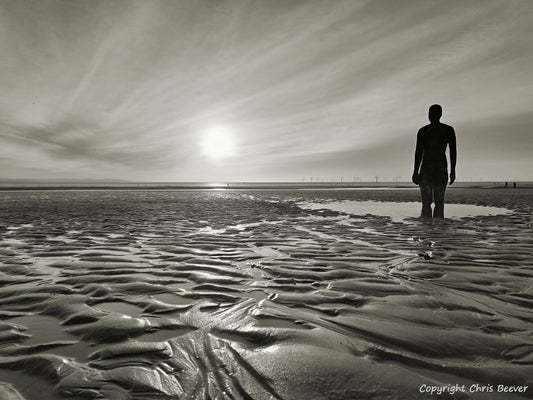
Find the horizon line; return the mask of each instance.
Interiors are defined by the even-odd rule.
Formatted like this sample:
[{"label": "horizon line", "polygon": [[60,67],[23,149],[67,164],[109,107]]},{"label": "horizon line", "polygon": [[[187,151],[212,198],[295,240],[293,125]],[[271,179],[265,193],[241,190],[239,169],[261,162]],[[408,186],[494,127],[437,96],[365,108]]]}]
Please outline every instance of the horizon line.
[{"label": "horizon line", "polygon": [[[185,185],[210,185],[233,184],[302,184],[306,185],[323,184],[339,184],[343,185],[376,184],[390,183],[397,184],[414,184],[409,180],[388,179],[380,180],[341,180],[330,178],[322,178],[314,180],[216,180],[194,181],[144,180],[133,180],[109,178],[6,178],[0,177],[0,183],[23,182],[65,183],[87,183],[132,184],[136,185],[140,184]],[[453,183],[501,183],[510,182],[533,183],[533,178],[529,179],[509,179],[505,180],[497,179],[487,179],[459,178]]]}]

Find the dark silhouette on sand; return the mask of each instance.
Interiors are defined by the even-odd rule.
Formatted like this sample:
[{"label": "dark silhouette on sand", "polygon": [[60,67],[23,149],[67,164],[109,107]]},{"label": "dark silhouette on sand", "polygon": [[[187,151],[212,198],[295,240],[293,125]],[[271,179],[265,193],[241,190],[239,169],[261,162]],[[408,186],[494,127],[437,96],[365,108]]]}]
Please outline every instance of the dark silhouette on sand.
[{"label": "dark silhouette on sand", "polygon": [[[446,154],[446,149],[449,145],[450,167],[449,182],[450,186],[455,180],[456,153],[456,138],[454,128],[439,121],[442,115],[442,106],[435,104],[429,108],[429,119],[431,123],[423,127],[418,131],[415,154],[414,169],[412,179],[413,183],[420,186],[422,205],[422,209],[421,216],[429,218],[444,218],[444,197],[446,186],[448,182],[448,174]],[[431,203],[435,202],[435,207],[432,214]]]}]

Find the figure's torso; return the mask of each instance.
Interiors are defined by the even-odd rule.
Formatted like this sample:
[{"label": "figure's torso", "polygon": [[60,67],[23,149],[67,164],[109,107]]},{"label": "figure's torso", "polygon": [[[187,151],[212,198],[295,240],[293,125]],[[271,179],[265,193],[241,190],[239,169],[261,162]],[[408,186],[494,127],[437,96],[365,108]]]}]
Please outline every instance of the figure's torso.
[{"label": "figure's torso", "polygon": [[446,148],[451,142],[455,134],[452,127],[441,123],[427,125],[420,129],[419,133],[420,137],[420,141],[423,151],[422,165],[420,173],[423,180],[438,183],[446,184],[447,180],[447,171]]}]

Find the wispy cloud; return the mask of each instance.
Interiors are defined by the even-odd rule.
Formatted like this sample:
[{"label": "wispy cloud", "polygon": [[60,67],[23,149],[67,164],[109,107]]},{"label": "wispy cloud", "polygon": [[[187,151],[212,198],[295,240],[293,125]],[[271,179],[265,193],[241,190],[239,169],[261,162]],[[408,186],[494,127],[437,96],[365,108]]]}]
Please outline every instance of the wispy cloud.
[{"label": "wispy cloud", "polygon": [[[492,176],[515,173],[512,169],[502,172],[506,160],[532,145],[524,131],[533,99],[533,45],[529,39],[532,35],[533,5],[522,1],[408,1],[264,1],[227,0],[218,2],[69,1],[47,0],[31,2],[1,2],[0,24],[1,79],[5,84],[0,95],[0,143],[12,152],[28,153],[31,157],[11,157],[2,174],[25,174],[33,168],[74,176],[167,180],[258,179],[299,179],[306,174],[357,175],[368,178],[410,168],[414,136],[426,118],[427,106],[438,101],[444,106],[444,119],[456,127],[460,143],[469,143],[484,130],[494,135],[481,146],[497,148],[511,135],[517,145],[511,154],[493,151]],[[217,123],[232,127],[239,148],[234,158],[217,165],[203,158],[200,145],[204,131]],[[463,161],[477,159],[476,149],[467,147],[459,153]],[[464,162],[463,176],[476,173],[476,164]],[[523,158],[522,170],[531,170],[531,160]],[[499,136],[491,126],[498,126],[507,136]],[[488,126],[484,121],[500,121]]]}]

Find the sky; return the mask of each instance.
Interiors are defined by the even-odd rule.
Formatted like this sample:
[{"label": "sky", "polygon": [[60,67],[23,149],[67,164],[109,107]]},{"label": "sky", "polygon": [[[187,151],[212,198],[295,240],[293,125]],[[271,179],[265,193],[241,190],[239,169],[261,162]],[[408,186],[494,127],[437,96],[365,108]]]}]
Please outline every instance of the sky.
[{"label": "sky", "polygon": [[0,179],[120,179],[136,181],[177,182],[299,181],[410,180],[417,130],[428,123],[427,110],[434,102],[443,105],[442,122],[455,127],[458,149],[457,180],[533,180],[533,1],[524,0],[411,0],[255,0],[155,0],[151,1],[119,0],[0,0]]}]

